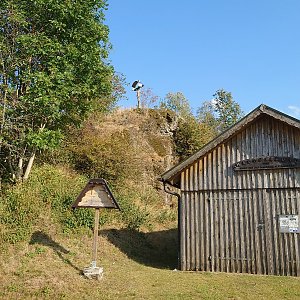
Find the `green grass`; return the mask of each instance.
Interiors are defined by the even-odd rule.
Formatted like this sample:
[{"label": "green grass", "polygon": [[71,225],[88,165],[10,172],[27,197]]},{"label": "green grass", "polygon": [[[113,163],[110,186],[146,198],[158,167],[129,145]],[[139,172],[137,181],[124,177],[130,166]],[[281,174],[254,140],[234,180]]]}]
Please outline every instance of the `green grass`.
[{"label": "green grass", "polygon": [[300,299],[300,278],[290,277],[248,275],[236,274],[195,272],[183,272],[174,270],[176,266],[176,230],[172,229],[155,232],[144,233],[119,229],[101,229],[101,235],[99,239],[98,264],[104,268],[104,278],[100,281],[84,279],[80,271],[91,263],[92,234],[89,230],[73,235],[59,235],[52,231],[48,232],[44,229],[36,230],[27,242],[11,245],[2,245],[0,257],[0,299],[256,299]]}]

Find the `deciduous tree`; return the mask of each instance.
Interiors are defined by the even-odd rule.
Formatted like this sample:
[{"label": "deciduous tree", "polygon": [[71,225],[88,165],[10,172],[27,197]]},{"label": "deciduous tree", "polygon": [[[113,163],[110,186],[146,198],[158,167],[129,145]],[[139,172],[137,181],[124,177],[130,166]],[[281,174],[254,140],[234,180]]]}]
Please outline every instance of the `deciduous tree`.
[{"label": "deciduous tree", "polygon": [[160,107],[163,108],[169,109],[173,111],[178,115],[183,118],[185,118],[192,115],[192,111],[188,100],[182,92],[177,92],[175,93],[169,92],[165,97],[163,101],[161,102]]},{"label": "deciduous tree", "polygon": [[243,113],[241,109],[239,104],[235,101],[234,101],[232,96],[231,93],[226,91],[222,89],[221,89],[216,91],[214,95],[213,94],[214,98],[212,103],[217,114],[217,119],[219,123],[220,129],[220,131],[223,131],[236,123],[243,115]]},{"label": "deciduous tree", "polygon": [[11,178],[18,179],[27,178],[37,152],[57,147],[68,124],[79,124],[92,109],[103,110],[110,106],[114,99],[111,93],[114,71],[107,61],[110,46],[108,36],[108,28],[104,23],[104,11],[106,7],[106,1],[98,0],[73,1],[43,0],[2,0],[0,4],[0,111],[1,115],[0,142],[1,169],[3,173],[9,173]]},{"label": "deciduous tree", "polygon": [[231,93],[221,89],[216,91],[216,93],[212,96],[214,97],[211,101],[207,101],[203,102],[202,106],[197,110],[197,117],[199,122],[208,125],[216,134],[222,132],[237,122],[243,115],[242,111],[239,104],[233,100]]}]

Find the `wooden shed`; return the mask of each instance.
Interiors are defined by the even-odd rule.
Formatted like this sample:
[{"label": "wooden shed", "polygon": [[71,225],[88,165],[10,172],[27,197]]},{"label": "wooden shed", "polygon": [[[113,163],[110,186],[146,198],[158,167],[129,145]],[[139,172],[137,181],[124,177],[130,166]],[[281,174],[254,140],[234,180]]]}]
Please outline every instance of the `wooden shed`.
[{"label": "wooden shed", "polygon": [[283,275],[300,276],[300,130],[300,121],[265,105],[261,105],[190,157],[161,175],[161,180],[166,184],[170,184],[180,189],[179,206],[179,266],[181,270],[191,270]]}]

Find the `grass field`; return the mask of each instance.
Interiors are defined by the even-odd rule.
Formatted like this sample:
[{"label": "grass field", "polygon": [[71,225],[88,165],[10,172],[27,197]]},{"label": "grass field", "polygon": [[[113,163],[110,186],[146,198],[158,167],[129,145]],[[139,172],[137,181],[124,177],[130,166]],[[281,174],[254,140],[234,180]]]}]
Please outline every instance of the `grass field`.
[{"label": "grass field", "polygon": [[121,229],[106,229],[100,231],[98,258],[98,264],[104,268],[104,274],[103,279],[99,281],[85,279],[81,274],[81,270],[91,262],[92,232],[84,232],[74,235],[57,235],[55,231],[49,232],[37,230],[33,233],[29,241],[14,246],[1,245],[0,278],[1,282],[0,291],[0,299],[257,299],[300,299],[300,278],[217,273],[191,272],[181,272],[176,270],[176,229],[171,229],[148,233],[143,233]]}]

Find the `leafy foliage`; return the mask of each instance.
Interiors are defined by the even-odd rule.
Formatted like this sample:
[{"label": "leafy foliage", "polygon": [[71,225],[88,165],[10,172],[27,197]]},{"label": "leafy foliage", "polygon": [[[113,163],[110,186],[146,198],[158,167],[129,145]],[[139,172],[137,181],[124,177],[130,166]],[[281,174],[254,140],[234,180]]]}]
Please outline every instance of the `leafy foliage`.
[{"label": "leafy foliage", "polygon": [[202,144],[199,138],[201,136],[200,132],[200,128],[198,122],[192,117],[191,117],[187,119],[180,119],[178,125],[178,127],[174,134],[175,150],[176,154],[181,158],[179,159],[183,159],[189,156],[201,147]]},{"label": "leafy foliage", "polygon": [[91,127],[87,126],[76,132],[77,132],[77,136],[73,135],[68,147],[71,154],[71,161],[73,161],[75,169],[85,174],[90,177],[104,178],[109,181],[113,180],[114,181],[126,177],[132,177],[137,173],[136,165],[132,163],[132,159],[134,156],[134,150],[131,146],[131,141],[129,132],[126,130],[119,132],[102,132]]},{"label": "leafy foliage", "polygon": [[178,116],[178,123],[176,128],[173,133],[174,149],[175,154],[182,160],[186,158],[198,150],[211,139],[215,136],[215,132],[212,125],[205,122],[199,122],[197,118],[193,114],[188,99],[180,92],[175,93],[168,93],[165,98],[161,105],[162,108],[165,108],[174,113]]},{"label": "leafy foliage", "polygon": [[221,89],[217,90],[212,101],[208,101],[204,102],[197,112],[197,116],[199,121],[208,125],[215,130],[216,134],[222,132],[228,128],[236,123],[243,115],[242,111],[239,104],[233,100],[231,93]]},{"label": "leafy foliage", "polygon": [[[82,189],[85,185],[87,180],[85,177],[77,175],[69,170],[48,165],[33,169],[32,175],[26,183],[21,183],[11,187],[2,193],[0,204],[0,238],[4,241],[14,243],[28,239],[35,229],[47,226],[52,227],[55,223],[60,229],[67,232],[82,228],[94,229],[94,209],[78,209],[72,210],[71,206]],[[159,218],[162,222],[174,217],[170,214],[157,214],[153,211],[153,207],[160,203],[160,194],[150,186],[138,185],[126,180],[112,186],[113,192],[117,200],[121,207],[121,213],[109,211],[103,211],[100,216],[100,225],[113,222],[132,230],[138,230],[142,228],[150,228],[152,219]]]},{"label": "leafy foliage", "polygon": [[22,0],[3,0],[0,5],[0,105],[1,121],[0,136],[1,158],[4,163],[1,167],[12,176],[22,176],[23,163],[37,151],[46,150],[58,146],[64,130],[68,124],[80,124],[83,118],[93,109],[104,110],[116,100],[111,97],[112,86],[111,82],[114,76],[112,67],[106,62],[110,46],[108,39],[108,28],[103,24],[106,5],[103,0],[71,1],[43,0],[32,1]]},{"label": "leafy foliage", "polygon": [[215,111],[217,112],[218,116],[218,120],[220,124],[220,130],[222,131],[228,128],[237,122],[243,115],[243,113],[241,109],[239,104],[233,100],[231,93],[226,91],[222,89],[219,89],[213,96],[215,97],[213,101],[214,101]]},{"label": "leafy foliage", "polygon": [[0,233],[3,239],[14,243],[29,237],[34,227],[40,222],[46,223],[44,226],[53,219],[55,223],[58,222],[62,225],[64,230],[69,229],[75,229],[81,226],[92,228],[93,224],[93,215],[91,211],[87,210],[80,210],[73,212],[70,208],[82,188],[86,182],[85,178],[50,165],[44,165],[43,167],[37,168],[33,171],[32,176],[26,183],[21,183],[11,187],[2,193],[0,215],[0,223],[5,227]]},{"label": "leafy foliage", "polygon": [[179,116],[183,118],[185,118],[192,115],[192,111],[188,100],[184,95],[182,92],[171,93],[170,91],[165,97],[163,101],[161,102],[160,107],[168,109],[174,112]]}]

